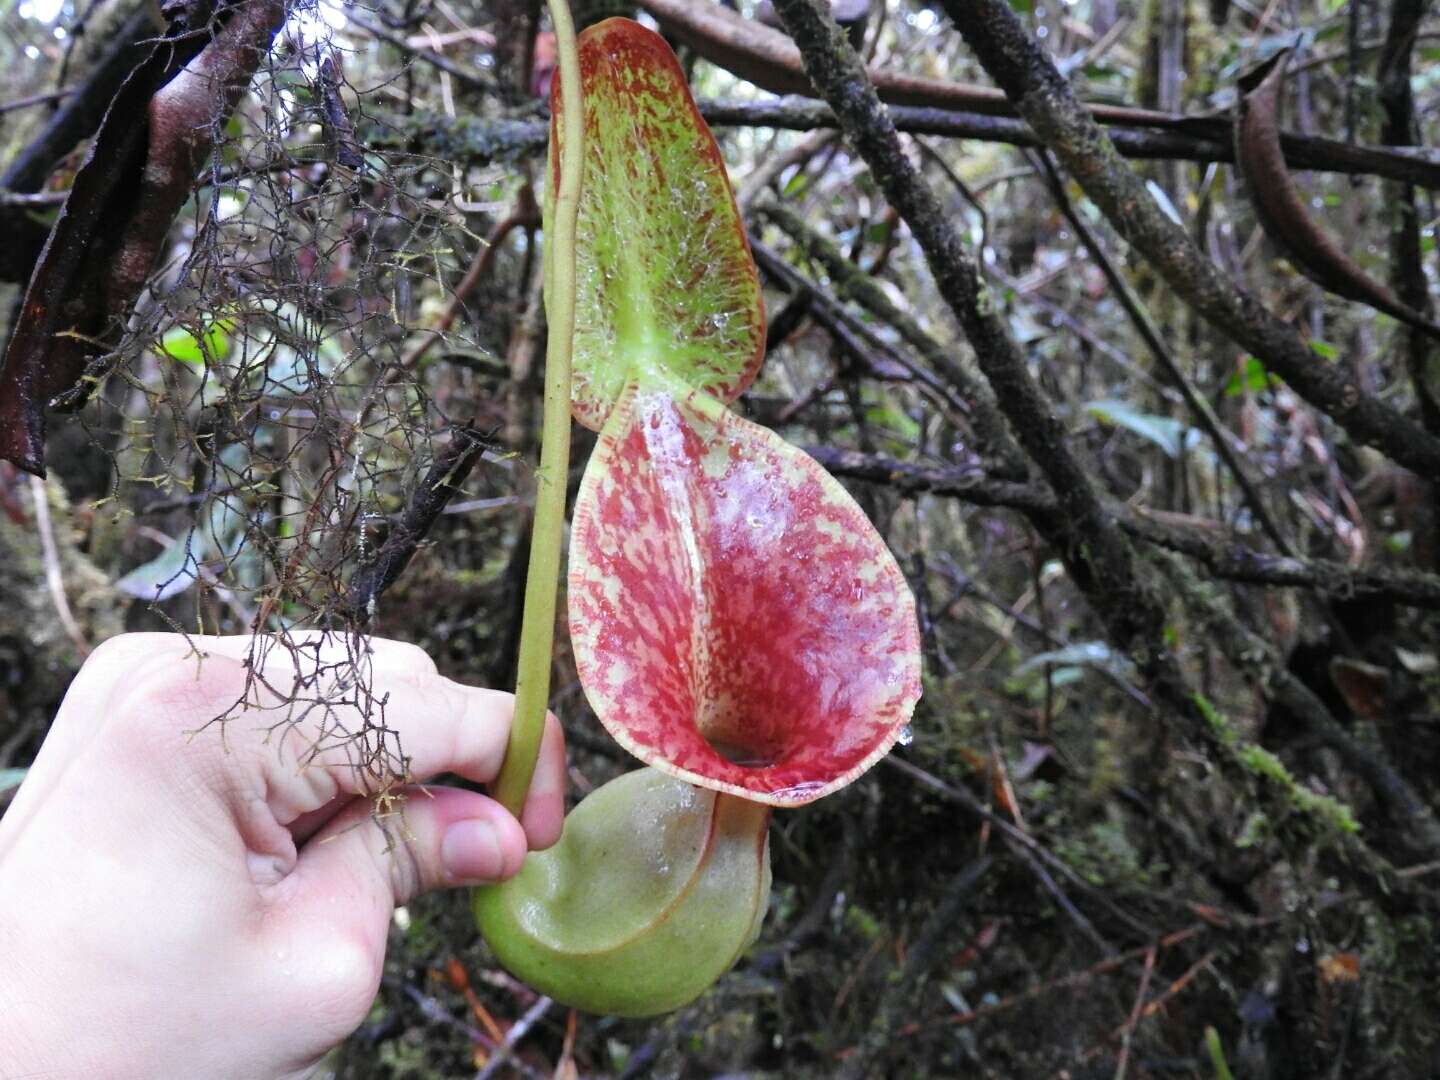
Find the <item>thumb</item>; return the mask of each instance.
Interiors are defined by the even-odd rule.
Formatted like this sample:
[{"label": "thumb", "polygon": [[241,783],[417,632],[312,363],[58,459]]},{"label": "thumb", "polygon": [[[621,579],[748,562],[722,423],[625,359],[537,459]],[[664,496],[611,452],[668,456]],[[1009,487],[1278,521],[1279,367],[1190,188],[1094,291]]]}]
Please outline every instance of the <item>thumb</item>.
[{"label": "thumb", "polygon": [[[265,889],[270,910],[263,922],[266,947],[255,953],[265,966],[259,982],[281,1025],[305,1017],[302,1059],[309,1062],[355,1029],[371,1006],[381,978],[392,910],[427,890],[501,880],[518,872],[526,853],[525,833],[518,822],[497,803],[483,795],[458,789],[408,787],[401,808],[390,814],[374,816],[371,800],[357,798],[304,845],[292,872]],[[283,983],[276,982],[274,956],[287,974]],[[303,965],[285,959],[304,956]]]},{"label": "thumb", "polygon": [[494,800],[480,794],[455,788],[411,786],[401,789],[405,797],[394,812],[376,815],[372,801],[358,798],[304,845],[288,885],[287,908],[314,906],[331,913],[339,903],[351,913],[370,913],[381,941],[392,910],[429,890],[502,881],[518,872],[527,853],[527,839],[519,822]]}]

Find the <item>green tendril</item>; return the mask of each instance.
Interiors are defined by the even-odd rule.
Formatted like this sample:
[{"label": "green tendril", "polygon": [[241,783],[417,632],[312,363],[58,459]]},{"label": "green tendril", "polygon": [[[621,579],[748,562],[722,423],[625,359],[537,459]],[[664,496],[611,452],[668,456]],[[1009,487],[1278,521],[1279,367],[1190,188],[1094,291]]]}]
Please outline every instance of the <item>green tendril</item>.
[{"label": "green tendril", "polygon": [[493,789],[494,798],[518,817],[525,802],[543,737],[549,695],[570,448],[572,351],[576,303],[575,239],[583,161],[583,104],[575,29],[566,0],[547,0],[556,40],[563,110],[559,178],[546,253],[548,327],[541,456],[519,649],[515,710],[505,760]]}]

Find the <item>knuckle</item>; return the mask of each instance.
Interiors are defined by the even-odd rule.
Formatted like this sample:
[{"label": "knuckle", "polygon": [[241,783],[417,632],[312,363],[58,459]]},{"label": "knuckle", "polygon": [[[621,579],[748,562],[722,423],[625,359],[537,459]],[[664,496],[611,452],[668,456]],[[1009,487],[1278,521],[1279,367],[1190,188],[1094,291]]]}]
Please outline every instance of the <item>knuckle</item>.
[{"label": "knuckle", "polygon": [[108,638],[95,647],[83,666],[88,669],[93,668],[106,668],[130,656],[138,644],[137,639],[149,636],[132,633],[123,633]]},{"label": "knuckle", "polygon": [[404,826],[403,821],[395,831],[400,835],[392,835],[392,830],[385,830],[387,842],[382,858],[389,878],[391,893],[396,903],[404,903],[426,891],[427,881],[426,865],[421,853],[417,848],[414,838]]},{"label": "knuckle", "polygon": [[138,660],[151,653],[164,641],[169,639],[171,635],[144,633],[122,633],[106,639],[94,648],[82,666],[77,676],[77,681],[82,680],[88,683],[113,682],[127,677]]},{"label": "knuckle", "polygon": [[506,753],[513,712],[513,696],[501,692],[474,689],[452,684],[452,693],[458,696],[456,712],[462,719],[455,732],[456,746],[453,756],[457,762],[468,762],[479,777],[490,778],[498,774]]},{"label": "knuckle", "polygon": [[337,1039],[349,1034],[364,1017],[372,1002],[381,980],[383,963],[379,952],[360,936],[337,935],[322,948],[316,950],[311,963],[306,964],[298,990],[310,1021],[322,1032]]},{"label": "knuckle", "polygon": [[377,639],[372,644],[377,658],[386,668],[416,679],[427,679],[438,675],[438,669],[431,655],[426,651],[413,643],[387,639]]},{"label": "knuckle", "polygon": [[156,650],[131,665],[108,719],[129,731],[157,730],[169,732],[209,720],[224,710],[239,693],[238,663],[226,657],[212,655],[199,661],[176,648]]}]

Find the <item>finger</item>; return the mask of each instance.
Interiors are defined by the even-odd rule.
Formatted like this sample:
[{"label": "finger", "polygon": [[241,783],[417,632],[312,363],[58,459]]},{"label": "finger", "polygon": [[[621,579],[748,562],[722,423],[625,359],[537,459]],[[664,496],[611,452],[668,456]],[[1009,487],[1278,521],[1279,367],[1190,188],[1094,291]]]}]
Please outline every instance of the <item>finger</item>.
[{"label": "finger", "polygon": [[297,674],[312,681],[318,673],[365,677],[382,671],[432,676],[439,673],[432,657],[418,646],[402,641],[330,631],[293,631],[284,635],[231,635],[193,638],[199,648],[237,659],[271,675],[292,680]]},{"label": "finger", "polygon": [[377,925],[382,942],[385,924],[392,910],[424,892],[444,888],[491,883],[509,878],[519,871],[526,854],[526,837],[516,820],[494,800],[474,792],[444,787],[402,789],[406,797],[399,812],[378,817],[364,800],[347,807],[305,844],[291,879],[282,885],[287,905],[334,911],[337,905],[363,913]]},{"label": "finger", "polygon": [[317,809],[303,813],[286,825],[295,844],[302,845],[311,838],[355,800],[354,796],[341,795],[336,797]]},{"label": "finger", "polygon": [[[128,748],[155,769],[192,775],[228,775],[233,781],[226,793],[236,812],[248,821],[257,805],[265,806],[281,826],[302,822],[306,832],[327,820],[321,810],[344,796],[372,796],[396,780],[420,781],[448,771],[482,783],[493,780],[503,759],[514,709],[510,694],[468,687],[440,677],[419,650],[394,641],[378,645],[372,683],[365,687],[327,681],[321,668],[306,672],[305,663],[321,665],[337,646],[332,635],[302,637],[300,649],[267,653],[263,670],[284,673],[257,685],[240,654],[254,645],[250,638],[188,638],[159,634],[113,648],[112,695],[100,726],[117,728],[105,740]],[[563,736],[553,720],[547,727],[532,794],[522,814],[533,846],[543,848],[558,839],[563,814]],[[221,715],[227,716],[223,730],[199,730]],[[265,851],[276,845],[251,837]]]},{"label": "finger", "polygon": [[[392,670],[376,670],[368,687],[305,676],[293,687],[296,665],[286,660],[287,677],[256,683],[253,671],[230,653],[239,643],[161,635],[130,649],[122,671],[109,673],[110,693],[97,699],[85,726],[88,745],[103,744],[108,753],[120,753],[156,779],[163,777],[189,791],[200,777],[227,777],[228,783],[205,782],[206,791],[224,798],[236,819],[249,823],[263,806],[278,824],[288,825],[344,795],[372,796],[397,781],[420,780],[448,771],[482,783],[493,779],[503,758],[513,711],[512,695],[467,687],[404,662],[405,647],[386,650],[402,661]],[[287,837],[249,838],[266,852],[289,845]],[[207,726],[224,715],[223,726]]]},{"label": "finger", "polygon": [[[337,794],[370,795],[394,780],[422,781],[448,771],[482,783],[493,781],[503,760],[513,713],[513,697],[507,693],[465,686],[437,675],[412,679],[378,674],[368,697],[351,695],[349,699],[306,710],[303,720],[282,705],[240,716],[227,733],[233,743],[247,738],[243,728],[248,720],[256,759],[277,797],[299,796],[303,803],[295,808],[301,813],[317,808],[312,791],[330,798]],[[273,733],[277,715],[284,719],[283,754],[277,754]]]},{"label": "finger", "polygon": [[[525,837],[518,823],[502,807],[480,794],[452,788],[408,788],[402,811],[376,821],[366,800],[356,800],[306,844],[292,873],[260,886],[259,893],[269,912],[259,923],[263,942],[254,955],[267,966],[260,974],[277,1013],[293,1024],[298,1014],[318,1045],[330,1046],[359,1025],[373,1001],[383,968],[387,934],[394,908],[427,890],[495,881],[518,872],[525,855]],[[277,981],[273,957],[294,959],[281,980]]]},{"label": "finger", "polygon": [[531,850],[544,850],[558,841],[563,827],[566,778],[565,748],[563,730],[557,718],[552,714],[547,714],[545,730],[535,769],[520,819]]}]

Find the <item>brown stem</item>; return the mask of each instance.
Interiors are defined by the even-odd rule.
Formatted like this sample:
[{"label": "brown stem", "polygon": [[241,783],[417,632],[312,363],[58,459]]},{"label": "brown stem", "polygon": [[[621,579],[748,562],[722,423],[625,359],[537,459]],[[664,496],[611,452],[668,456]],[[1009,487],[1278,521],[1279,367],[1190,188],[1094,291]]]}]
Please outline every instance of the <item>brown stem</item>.
[{"label": "brown stem", "polygon": [[[1413,50],[1427,6],[1425,0],[1393,0],[1376,76],[1384,118],[1381,137],[1401,147],[1417,142],[1417,123],[1411,75]],[[1408,183],[1398,182],[1386,186],[1387,204],[1395,208],[1390,238],[1391,280],[1396,293],[1409,307],[1428,316],[1432,310],[1421,250],[1420,220],[1414,188]],[[1427,430],[1440,435],[1440,351],[1426,334],[1411,330],[1406,341],[1407,364]]]},{"label": "brown stem", "polygon": [[348,587],[342,614],[367,627],[374,618],[376,601],[399,577],[452,497],[462,488],[470,472],[486,451],[496,445],[491,437],[473,428],[465,427],[456,431],[449,444],[436,458],[412,495],[405,509],[391,527],[389,535],[371,559],[355,571]]},{"label": "brown stem", "polygon": [[516,227],[532,228],[539,224],[539,213],[531,187],[527,184],[520,189],[515,207],[509,215],[497,223],[474,257],[466,273],[458,284],[434,328],[426,331],[426,335],[405,353],[399,366],[399,371],[412,371],[435,344],[450,330],[469,296],[489,272],[500,246]]}]

